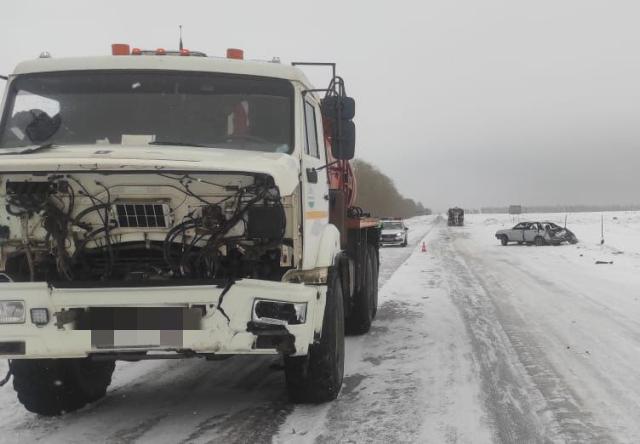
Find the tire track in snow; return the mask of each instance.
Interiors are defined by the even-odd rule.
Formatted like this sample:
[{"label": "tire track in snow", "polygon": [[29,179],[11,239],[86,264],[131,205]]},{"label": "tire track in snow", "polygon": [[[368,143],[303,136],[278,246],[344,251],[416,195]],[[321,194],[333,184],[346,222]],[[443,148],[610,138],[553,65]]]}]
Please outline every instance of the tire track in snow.
[{"label": "tire track in snow", "polygon": [[420,244],[431,232],[435,226],[443,220],[440,216],[436,216],[433,220],[427,221],[420,219],[412,221],[409,233],[409,238],[407,247],[381,247],[380,253],[381,259],[381,263],[379,275],[379,287],[381,289],[390,277],[395,273],[397,269],[403,265]]},{"label": "tire track in snow", "polygon": [[[144,361],[137,363],[118,363],[107,397],[78,411],[59,418],[42,418],[25,411],[19,403],[9,384],[0,391],[0,401],[6,406],[0,413],[0,443],[11,443],[17,440],[28,442],[42,440],[53,443],[84,442],[183,442],[196,443],[221,442],[228,443],[269,442],[295,407],[287,402],[283,372],[277,370],[277,356],[237,356],[217,363],[200,360],[168,361]],[[424,219],[414,222],[409,234],[410,247],[384,249],[383,255],[389,258],[381,264],[381,280],[383,284],[411,254],[420,240],[432,228],[432,221]],[[356,378],[349,378],[345,390],[357,391]],[[362,338],[347,338],[348,343],[357,343]],[[6,364],[2,363],[0,370],[6,369]]]},{"label": "tire track in snow", "polygon": [[586,442],[616,442],[602,427],[595,425],[593,418],[581,409],[579,400],[549,362],[531,334],[523,328],[524,324],[515,311],[509,309],[507,305],[498,304],[495,299],[496,294],[508,296],[508,291],[478,262],[465,255],[453,245],[455,241],[463,240],[467,235],[461,229],[443,229],[440,238],[447,241],[438,244],[449,272],[448,276],[452,294],[465,319],[476,357],[481,366],[487,399],[487,407],[492,414],[497,438],[502,442],[539,442],[556,441],[581,443]]},{"label": "tire track in snow", "polygon": [[[382,289],[380,310],[369,335],[350,339],[350,344],[358,344],[359,359],[347,366],[344,389],[337,400],[326,407],[303,406],[296,409],[282,428],[275,442],[293,443],[374,442],[429,442],[440,443],[475,442],[491,442],[491,436],[481,399],[480,384],[462,319],[446,291],[442,287],[442,266],[432,255],[420,253],[413,248],[410,256]],[[424,233],[430,233],[433,227],[428,227]]]},{"label": "tire track in snow", "polygon": [[[619,307],[606,305],[606,299],[596,297],[606,291],[625,293],[626,286],[618,287],[609,282],[602,283],[597,277],[593,280],[586,276],[578,282],[575,277],[582,277],[582,271],[569,261],[555,279],[545,279],[547,268],[525,266],[516,258],[509,263],[501,253],[490,254],[492,267],[488,270],[485,258],[474,249],[467,249],[466,255],[474,272],[482,277],[488,287],[497,287],[502,290],[491,294],[500,313],[505,327],[528,372],[548,401],[551,411],[564,420],[557,424],[572,441],[588,440],[581,425],[586,423],[596,436],[594,442],[637,442],[640,434],[637,422],[640,412],[638,401],[635,353],[640,335],[637,320],[631,316],[637,311],[631,310],[626,312]],[[558,393],[568,392],[573,403],[567,403]],[[537,296],[532,304],[528,296]],[[582,422],[571,420],[577,415]],[[545,307],[554,307],[548,313]],[[510,279],[502,278],[506,274]]]}]

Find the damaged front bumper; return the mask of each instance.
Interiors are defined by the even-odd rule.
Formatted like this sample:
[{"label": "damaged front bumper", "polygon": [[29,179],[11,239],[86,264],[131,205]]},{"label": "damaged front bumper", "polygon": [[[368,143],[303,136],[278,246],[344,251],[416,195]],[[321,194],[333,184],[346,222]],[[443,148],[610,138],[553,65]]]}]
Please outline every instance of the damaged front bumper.
[{"label": "damaged front bumper", "polygon": [[227,286],[210,285],[123,287],[62,288],[48,285],[44,282],[28,283],[0,283],[0,301],[23,302],[23,322],[0,324],[0,357],[9,359],[30,358],[74,358],[98,355],[123,357],[132,356],[142,359],[167,355],[187,356],[200,355],[269,354],[306,355],[310,345],[320,337],[327,287],[246,279]]},{"label": "damaged front bumper", "polygon": [[578,240],[574,233],[567,229],[561,229],[563,230],[553,231],[549,232],[545,237],[546,242],[551,244],[558,245],[562,243],[562,242],[566,242],[570,244],[577,244]]}]

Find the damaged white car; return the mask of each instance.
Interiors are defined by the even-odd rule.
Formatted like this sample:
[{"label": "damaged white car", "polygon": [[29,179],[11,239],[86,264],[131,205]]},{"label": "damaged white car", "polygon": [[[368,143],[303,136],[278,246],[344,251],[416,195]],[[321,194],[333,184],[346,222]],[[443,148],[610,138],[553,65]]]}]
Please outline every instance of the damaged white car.
[{"label": "damaged white car", "polygon": [[559,245],[564,242],[574,244],[579,241],[573,232],[566,228],[561,227],[553,222],[545,221],[541,222],[520,222],[510,229],[499,230],[494,234],[504,247],[511,242],[515,242],[519,244],[534,244],[538,246],[549,245]]}]

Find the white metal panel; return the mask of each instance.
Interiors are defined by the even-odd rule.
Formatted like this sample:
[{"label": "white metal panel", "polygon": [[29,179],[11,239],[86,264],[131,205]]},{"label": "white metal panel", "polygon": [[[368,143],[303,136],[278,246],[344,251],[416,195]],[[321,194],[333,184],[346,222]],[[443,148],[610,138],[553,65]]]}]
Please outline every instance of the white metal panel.
[{"label": "white metal panel", "polygon": [[275,63],[212,57],[204,57],[188,56],[190,57],[146,55],[142,56],[107,56],[56,58],[40,58],[22,62],[16,66],[13,75],[35,73],[60,71],[93,70],[166,70],[223,73],[258,76],[285,79],[300,82],[309,87],[310,83],[302,71],[290,65]]},{"label": "white metal panel", "polygon": [[[206,305],[208,314],[203,318],[201,330],[183,330],[183,348],[203,353],[236,354],[274,354],[276,350],[254,349],[255,336],[247,330],[247,324],[251,319],[254,299],[259,298],[281,301],[308,304],[307,323],[287,326],[288,331],[294,336],[297,355],[305,355],[316,334],[321,332],[326,294],[326,287],[307,286],[298,284],[253,280],[242,280],[233,285],[222,301],[223,314],[217,307],[222,288],[215,286],[194,286],[172,287],[66,289],[49,287],[46,283],[0,283],[0,299],[24,300],[27,314],[31,308],[47,308],[52,316],[48,325],[41,327],[34,326],[29,319],[23,324],[0,325],[0,341],[25,341],[27,355],[15,357],[42,358],[82,357],[92,352],[91,331],[74,329],[69,326],[58,328],[55,324],[55,314],[64,308],[109,307],[134,307]],[[161,346],[149,350],[163,350]]]},{"label": "white metal panel", "polygon": [[[325,153],[320,142],[323,137],[323,132],[319,104],[312,95],[297,101],[297,116],[300,122],[302,142],[300,144],[300,150],[302,158],[301,168],[304,241],[303,260],[303,269],[315,268],[323,234],[329,223],[328,179],[326,168],[316,171],[317,179],[315,183],[309,180],[307,171],[322,167],[326,165]],[[305,102],[310,103],[314,109],[315,120],[313,124],[315,131],[310,137],[317,137],[319,158],[305,153],[306,139],[305,111],[304,106]]]}]

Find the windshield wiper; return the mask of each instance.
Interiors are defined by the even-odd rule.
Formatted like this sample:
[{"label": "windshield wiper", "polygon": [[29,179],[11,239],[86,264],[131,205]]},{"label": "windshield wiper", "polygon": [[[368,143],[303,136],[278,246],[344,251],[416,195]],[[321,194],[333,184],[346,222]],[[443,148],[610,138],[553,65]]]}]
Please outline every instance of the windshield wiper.
[{"label": "windshield wiper", "polygon": [[168,141],[153,141],[148,143],[150,145],[173,146],[197,147],[204,148],[211,148],[210,146],[201,144],[191,143],[186,142]]},{"label": "windshield wiper", "polygon": [[1,148],[0,149],[0,155],[24,154],[29,154],[46,149],[51,148],[55,145],[52,143],[48,143],[37,146],[25,147]]}]

